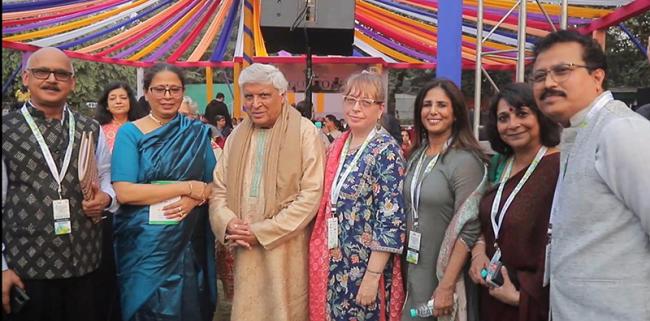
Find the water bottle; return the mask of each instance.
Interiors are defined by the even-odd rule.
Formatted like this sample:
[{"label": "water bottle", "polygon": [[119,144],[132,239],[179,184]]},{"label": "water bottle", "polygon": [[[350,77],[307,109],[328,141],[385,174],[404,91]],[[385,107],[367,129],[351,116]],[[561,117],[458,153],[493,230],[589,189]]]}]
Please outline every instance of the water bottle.
[{"label": "water bottle", "polygon": [[428,301],[419,305],[415,308],[410,309],[410,316],[413,318],[418,317],[422,318],[431,316],[433,315],[434,307],[434,300],[432,299]]},{"label": "water bottle", "polygon": [[[415,308],[410,309],[410,316],[413,318],[417,317],[422,318],[433,316],[434,310],[434,300],[432,299],[428,301],[419,305]],[[453,308],[451,316],[451,320],[455,320],[458,308],[458,298],[456,293],[454,293],[453,298]]]}]

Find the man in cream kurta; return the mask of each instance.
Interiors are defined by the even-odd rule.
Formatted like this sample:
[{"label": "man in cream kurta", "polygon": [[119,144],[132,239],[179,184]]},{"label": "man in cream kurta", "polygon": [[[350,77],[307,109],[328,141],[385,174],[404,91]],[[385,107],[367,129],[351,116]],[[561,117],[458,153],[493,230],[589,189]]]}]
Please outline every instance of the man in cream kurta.
[{"label": "man in cream kurta", "polygon": [[607,68],[604,54],[598,44],[588,37],[569,31],[560,31],[550,34],[536,45],[534,69],[532,73],[535,97],[542,111],[565,127],[562,134],[560,172],[551,216],[552,238],[546,272],[550,274],[550,293],[552,320],[557,321],[587,320],[594,321],[625,320],[650,320],[650,198],[646,195],[650,184],[650,151],[647,147],[650,136],[650,123],[629,109],[623,102],[614,100],[611,93],[603,88]]},{"label": "man in cream kurta", "polygon": [[312,123],[286,104],[286,81],[280,72],[272,66],[255,64],[242,72],[240,79],[249,118],[236,128],[227,141],[215,172],[212,198],[210,202],[210,217],[212,228],[219,241],[235,249],[234,284],[235,288],[231,318],[238,321],[257,320],[291,321],[308,319],[308,244],[311,222],[316,213],[322,192],[324,165],[324,148],[317,129]]}]

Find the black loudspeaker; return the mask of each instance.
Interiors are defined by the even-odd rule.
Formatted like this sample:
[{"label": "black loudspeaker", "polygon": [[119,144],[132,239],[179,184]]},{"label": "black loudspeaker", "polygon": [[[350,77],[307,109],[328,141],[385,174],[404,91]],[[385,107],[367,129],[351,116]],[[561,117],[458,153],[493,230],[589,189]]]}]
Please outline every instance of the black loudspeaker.
[{"label": "black loudspeaker", "polygon": [[285,50],[294,53],[306,53],[307,44],[305,40],[304,28],[306,27],[312,54],[319,55],[338,55],[351,56],[354,37],[354,22],[355,0],[263,0],[262,4],[261,20],[260,24],[267,51],[271,53]]}]

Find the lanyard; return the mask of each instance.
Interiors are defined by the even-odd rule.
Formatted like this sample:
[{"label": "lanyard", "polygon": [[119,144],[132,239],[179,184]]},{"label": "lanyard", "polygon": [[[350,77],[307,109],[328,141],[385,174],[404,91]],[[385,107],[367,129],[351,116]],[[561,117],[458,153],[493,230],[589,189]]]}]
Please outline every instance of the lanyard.
[{"label": "lanyard", "polygon": [[[507,166],[503,174],[492,205],[491,212],[491,221],[495,238],[495,245],[498,238],[500,229],[508,208],[514,199],[536,168],[542,158],[545,154],[548,148],[544,146],[542,146],[531,163],[521,179],[508,197],[501,211],[499,211],[499,207],[504,187],[506,182],[510,176],[513,164],[514,163],[513,158],[509,159]],[[498,223],[496,216],[498,212],[499,214]]]},{"label": "lanyard", "polygon": [[52,175],[57,183],[59,198],[62,199],[61,191],[62,192],[61,184],[65,176],[70,163],[74,144],[75,128],[75,122],[73,114],[66,108],[63,109],[68,111],[69,133],[69,140],[65,155],[61,172],[59,172],[49,149],[41,132],[34,121],[34,120],[28,111],[26,105],[22,105],[21,112],[30,128],[40,148]]},{"label": "lanyard", "polygon": [[364,142],[356,153],[352,161],[348,166],[341,176],[341,172],[347,156],[349,148],[350,143],[352,138],[351,135],[345,144],[340,158],[334,182],[333,181],[330,197],[331,211],[334,212],[336,211],[336,204],[341,190],[346,179],[349,175],[354,167],[361,157],[365,149],[371,140],[375,135],[377,131],[373,127],[373,130],[369,133]]},{"label": "lanyard", "polygon": [[422,166],[423,161],[426,153],[426,147],[422,152],[416,164],[414,173],[411,182],[410,186],[411,210],[413,214],[413,227],[417,230],[419,223],[419,217],[418,213],[421,189],[423,182],[426,177],[431,171],[437,163],[440,156],[447,148],[449,144],[449,141],[447,141],[440,152],[432,159],[428,162],[422,174],[422,178],[420,178],[420,173]]},{"label": "lanyard", "polygon": [[[552,225],[559,209],[557,203],[562,192],[563,181],[567,170],[569,160],[573,150],[572,150],[566,151],[566,152],[567,156],[561,167],[553,199],[548,230],[547,229],[548,235],[552,235]],[[599,96],[593,106],[584,119],[577,127],[583,127],[608,103],[614,99],[612,94],[610,91],[606,91]],[[572,149],[575,148],[577,141],[573,143]],[[565,151],[561,151],[563,154]]]}]

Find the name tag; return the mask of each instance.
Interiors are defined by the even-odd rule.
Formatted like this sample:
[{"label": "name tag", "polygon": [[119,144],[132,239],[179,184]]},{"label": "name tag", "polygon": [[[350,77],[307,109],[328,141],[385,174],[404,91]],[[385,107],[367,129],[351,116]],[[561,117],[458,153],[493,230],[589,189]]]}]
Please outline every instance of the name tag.
[{"label": "name tag", "polygon": [[330,218],[327,220],[328,232],[328,239],[327,241],[328,245],[328,249],[332,249],[338,247],[338,219],[336,218]]},{"label": "name tag", "polygon": [[408,248],[412,249],[419,252],[421,240],[421,233],[414,231],[410,231],[409,233],[409,237]]},{"label": "name tag", "polygon": [[53,209],[54,229],[56,235],[63,235],[71,233],[70,210],[69,199],[60,199],[58,200],[54,200],[52,205]]}]

